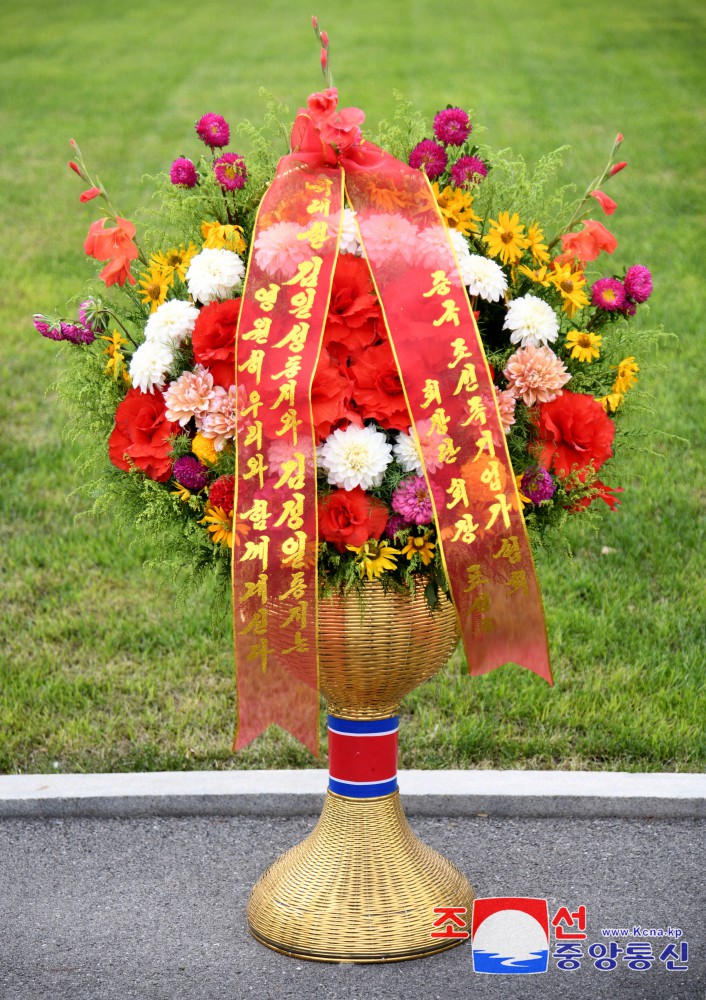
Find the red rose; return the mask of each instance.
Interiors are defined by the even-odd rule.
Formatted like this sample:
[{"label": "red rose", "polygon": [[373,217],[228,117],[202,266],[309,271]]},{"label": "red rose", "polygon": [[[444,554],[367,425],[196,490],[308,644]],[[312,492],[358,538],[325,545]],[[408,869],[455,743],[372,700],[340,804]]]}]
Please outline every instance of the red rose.
[{"label": "red rose", "polygon": [[109,455],[111,462],[118,468],[128,472],[134,466],[142,470],[148,478],[161,482],[168,480],[172,472],[169,437],[181,432],[180,424],[170,422],[166,417],[164,398],[161,392],[145,393],[132,387],[118,407],[115,416],[115,425],[109,440]]},{"label": "red rose", "polygon": [[342,366],[323,348],[312,384],[311,402],[315,433],[317,442],[323,441],[338,427],[346,427],[352,421],[362,426],[362,421],[351,405],[353,383],[346,373],[347,369]]},{"label": "red rose", "polygon": [[214,302],[202,308],[196,321],[192,338],[192,343],[195,361],[207,367],[212,374],[216,385],[220,385],[226,390],[235,384],[235,338],[240,309],[241,298]]},{"label": "red rose", "polygon": [[372,538],[379,540],[387,524],[389,512],[386,504],[367,493],[360,486],[349,491],[338,489],[319,500],[319,536],[324,540],[331,543],[341,552],[346,552],[346,545],[360,546]]},{"label": "red rose", "polygon": [[407,431],[412,422],[407,406],[398,369],[388,340],[369,348],[357,356],[350,370],[355,382],[354,400],[363,419],[375,419],[383,428]]},{"label": "red rose", "polygon": [[349,254],[341,254],[338,259],[333,279],[327,322],[329,324],[341,323],[348,327],[354,328],[380,316],[380,309],[375,296],[369,269],[365,259]]},{"label": "red rose", "polygon": [[591,395],[575,393],[566,390],[553,401],[539,405],[538,438],[543,445],[539,460],[543,466],[561,476],[567,476],[574,467],[582,469],[591,464],[596,471],[613,454],[612,446],[615,430],[614,425],[601,406]]}]

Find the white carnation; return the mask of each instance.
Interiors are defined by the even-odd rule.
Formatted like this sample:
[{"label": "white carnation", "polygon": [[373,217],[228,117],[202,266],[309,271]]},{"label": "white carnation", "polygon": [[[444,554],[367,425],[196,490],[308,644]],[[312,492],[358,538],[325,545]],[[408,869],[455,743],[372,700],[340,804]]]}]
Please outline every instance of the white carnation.
[{"label": "white carnation", "polygon": [[380,485],[386,469],[392,460],[392,447],[387,442],[386,436],[371,426],[360,427],[351,424],[346,430],[336,429],[317,450],[319,464],[326,473],[328,482],[349,491],[359,486],[364,490]]},{"label": "white carnation", "polygon": [[509,304],[503,328],[511,330],[510,343],[519,344],[523,347],[530,346],[538,347],[542,344],[557,339],[559,328],[558,320],[552,308],[544,301],[530,294],[514,300]]},{"label": "white carnation", "polygon": [[483,256],[470,254],[461,270],[464,283],[472,296],[477,296],[486,302],[497,302],[502,298],[507,288],[507,280],[502,268],[494,261]]},{"label": "white carnation", "polygon": [[401,465],[405,472],[414,472],[420,476],[424,476],[424,467],[413,436],[404,432],[400,432],[397,440],[392,449],[396,461]]},{"label": "white carnation", "polygon": [[174,299],[162,303],[148,319],[145,329],[145,337],[147,341],[158,340],[180,347],[192,333],[199,314],[199,309],[190,302]]},{"label": "white carnation", "polygon": [[130,362],[129,371],[133,386],[144,392],[152,392],[154,388],[162,388],[165,383],[165,376],[173,361],[173,348],[171,344],[160,340],[150,340],[144,342],[134,353]]},{"label": "white carnation", "polygon": [[362,250],[358,237],[358,230],[355,218],[355,213],[349,208],[345,208],[343,212],[342,224],[339,249],[341,253],[351,254],[361,256]]},{"label": "white carnation", "polygon": [[214,301],[228,298],[234,290],[240,287],[245,271],[243,263],[237,253],[224,249],[205,249],[192,260],[186,275],[186,282],[193,299],[205,305]]}]

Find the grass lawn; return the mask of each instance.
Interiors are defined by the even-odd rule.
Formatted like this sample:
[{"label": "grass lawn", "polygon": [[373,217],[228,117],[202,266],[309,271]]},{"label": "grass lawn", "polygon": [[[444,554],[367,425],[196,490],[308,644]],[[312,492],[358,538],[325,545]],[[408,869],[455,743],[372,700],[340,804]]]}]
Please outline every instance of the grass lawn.
[{"label": "grass lawn", "polygon": [[[428,117],[449,102],[472,108],[493,147],[512,146],[530,159],[568,142],[565,177],[583,185],[600,168],[616,131],[625,133],[624,157],[630,164],[609,190],[620,206],[608,224],[619,240],[616,264],[646,263],[656,276],[649,320],[678,334],[640,362],[648,409],[633,418],[655,431],[650,450],[634,449],[609,481],[624,486],[622,507],[593,531],[574,525],[570,533],[573,555],[541,551],[536,559],[543,587],[556,686],[512,665],[471,681],[459,654],[441,675],[405,700],[400,766],[700,770],[704,764],[704,679],[706,602],[703,575],[705,427],[703,366],[704,156],[705,14],[689,0],[559,6],[546,0],[473,6],[458,0],[334,3],[318,15],[331,36],[333,67],[343,103],[364,107],[373,126],[393,109],[392,90],[402,90]],[[235,701],[230,631],[209,632],[209,593],[199,593],[187,608],[175,608],[173,582],[144,574],[151,552],[116,534],[112,521],[79,516],[86,504],[71,493],[80,481],[76,447],[62,435],[66,417],[50,389],[62,365],[56,350],[32,331],[31,313],[59,309],[92,274],[81,247],[96,207],[78,204],[79,181],[65,168],[73,136],[127,218],[149,197],[139,177],[166,169],[177,155],[197,153],[190,123],[211,109],[232,120],[262,117],[261,85],[294,108],[321,83],[308,5],[292,0],[228,8],[211,0],[167,9],[153,0],[114,6],[90,0],[54,3],[8,2],[3,12],[1,124],[7,150],[0,161],[0,194],[6,249],[3,264],[0,419],[0,772],[317,766],[317,760],[285,734],[273,729],[235,757],[230,753]]]}]

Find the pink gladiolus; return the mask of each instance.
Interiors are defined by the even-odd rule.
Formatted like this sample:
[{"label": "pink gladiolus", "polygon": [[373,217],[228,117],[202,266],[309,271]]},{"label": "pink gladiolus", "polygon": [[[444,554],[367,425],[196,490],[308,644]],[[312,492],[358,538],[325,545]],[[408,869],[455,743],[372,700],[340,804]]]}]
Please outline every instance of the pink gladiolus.
[{"label": "pink gladiolus", "polygon": [[612,215],[615,211],[617,207],[617,203],[602,191],[596,189],[591,192],[591,196],[597,200],[607,215]]},{"label": "pink gladiolus", "polygon": [[311,21],[312,19],[312,25],[315,31],[318,27],[318,19],[316,16],[312,16]]},{"label": "pink gladiolus", "polygon": [[322,45],[327,48],[329,44],[329,40],[328,35],[326,31],[322,31],[321,33],[321,37]]},{"label": "pink gladiolus", "polygon": [[610,176],[613,176],[623,170],[628,165],[626,161],[622,161],[613,165],[610,171]]},{"label": "pink gladiolus", "polygon": [[321,65],[322,69],[326,69],[328,61],[327,49],[322,48],[320,57]]},{"label": "pink gladiolus", "polygon": [[94,186],[85,191],[81,193],[80,198],[80,203],[85,203],[95,198],[101,194],[101,189]]}]

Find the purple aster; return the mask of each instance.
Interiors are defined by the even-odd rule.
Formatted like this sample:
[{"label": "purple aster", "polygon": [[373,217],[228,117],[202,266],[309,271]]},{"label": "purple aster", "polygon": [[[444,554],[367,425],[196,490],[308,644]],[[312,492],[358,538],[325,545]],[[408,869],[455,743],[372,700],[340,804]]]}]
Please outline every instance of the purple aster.
[{"label": "purple aster", "polygon": [[409,527],[410,527],[410,523],[401,514],[397,513],[390,516],[383,535],[392,540],[397,532]]},{"label": "purple aster", "polygon": [[247,172],[244,159],[236,153],[230,152],[224,154],[215,161],[213,169],[217,180],[222,189],[231,191],[244,188],[247,178]]},{"label": "purple aster", "polygon": [[220,148],[226,146],[230,139],[230,129],[228,124],[222,116],[212,113],[208,113],[203,116],[196,122],[195,129],[200,139],[208,146],[212,148]]},{"label": "purple aster", "polygon": [[636,303],[643,303],[650,297],[653,287],[651,273],[647,267],[640,265],[633,265],[627,269],[625,276],[625,289],[628,297]]},{"label": "purple aster", "polygon": [[419,476],[413,476],[402,481],[392,495],[391,505],[393,510],[404,517],[408,523],[421,525],[430,523],[433,519],[433,509],[430,495],[425,479]]},{"label": "purple aster", "polygon": [[459,108],[449,108],[441,111],[435,115],[433,127],[436,138],[446,145],[461,146],[472,132],[472,125],[466,112]]},{"label": "purple aster", "polygon": [[180,458],[174,463],[173,470],[173,477],[179,484],[191,490],[198,491],[202,490],[208,482],[208,471],[195,457],[187,455]]},{"label": "purple aster", "polygon": [[198,176],[195,165],[190,159],[183,157],[179,157],[173,163],[170,169],[170,179],[173,185],[182,186],[188,188],[192,188],[196,186],[198,182]]},{"label": "purple aster", "polygon": [[488,173],[488,167],[482,159],[474,156],[460,157],[452,167],[450,173],[453,184],[457,187],[472,183],[479,183]]},{"label": "purple aster", "polygon": [[549,499],[554,495],[556,488],[555,484],[550,474],[542,466],[533,466],[524,471],[520,484],[520,489],[522,493],[532,501],[532,503],[537,504]]},{"label": "purple aster", "polygon": [[596,280],[591,289],[591,299],[594,306],[610,312],[625,310],[627,304],[627,299],[625,287],[619,279],[609,277]]},{"label": "purple aster", "polygon": [[35,314],[33,317],[33,323],[36,329],[42,336],[55,341],[60,341],[64,339],[61,329],[61,323],[57,320],[53,320],[41,314]]},{"label": "purple aster", "polygon": [[432,140],[423,140],[410,153],[409,162],[410,166],[416,169],[422,168],[430,180],[435,180],[445,171],[448,159],[446,152],[442,146]]}]

